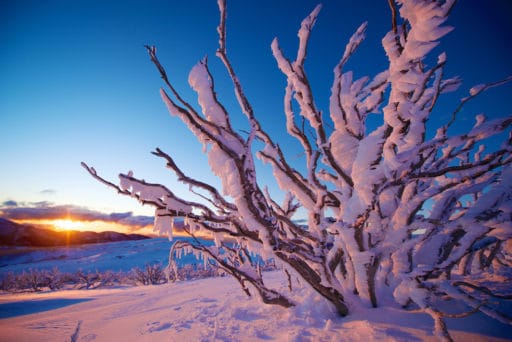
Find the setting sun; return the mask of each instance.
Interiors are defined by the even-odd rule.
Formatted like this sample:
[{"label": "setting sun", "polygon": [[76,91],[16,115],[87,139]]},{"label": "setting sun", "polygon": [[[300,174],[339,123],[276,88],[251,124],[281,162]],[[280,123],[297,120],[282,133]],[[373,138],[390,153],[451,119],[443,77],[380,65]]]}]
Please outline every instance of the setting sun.
[{"label": "setting sun", "polygon": [[117,222],[105,221],[100,219],[96,220],[84,220],[70,216],[63,216],[62,218],[54,219],[32,219],[12,220],[15,222],[21,224],[33,225],[33,226],[45,229],[50,229],[58,231],[90,231],[94,232],[111,231],[123,233],[132,233],[136,231],[137,234],[154,235],[152,223],[148,223],[144,225],[138,225],[134,230],[132,226]]},{"label": "setting sun", "polygon": [[53,225],[58,229],[65,230],[74,230],[79,229],[84,226],[82,222],[75,221],[68,219],[59,219],[61,220],[57,220],[53,221]]}]

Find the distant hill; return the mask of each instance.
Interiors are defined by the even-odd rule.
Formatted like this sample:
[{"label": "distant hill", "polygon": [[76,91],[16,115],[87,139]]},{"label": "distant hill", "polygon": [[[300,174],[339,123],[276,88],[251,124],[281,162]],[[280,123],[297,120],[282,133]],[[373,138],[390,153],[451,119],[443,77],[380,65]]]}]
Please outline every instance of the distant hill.
[{"label": "distant hill", "polygon": [[12,221],[0,218],[0,246],[22,246],[43,247],[72,245],[98,243],[119,241],[148,239],[149,237],[138,234],[126,234],[109,231],[99,233],[87,231],[55,231],[48,229],[41,229],[28,225],[16,223]]}]

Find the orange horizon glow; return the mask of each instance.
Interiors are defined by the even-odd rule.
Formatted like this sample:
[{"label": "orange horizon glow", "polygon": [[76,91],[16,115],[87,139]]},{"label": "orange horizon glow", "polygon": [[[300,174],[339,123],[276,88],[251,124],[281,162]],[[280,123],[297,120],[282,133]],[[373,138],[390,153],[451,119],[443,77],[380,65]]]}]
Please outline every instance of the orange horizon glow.
[{"label": "orange horizon glow", "polygon": [[77,220],[70,217],[63,217],[65,218],[47,219],[13,219],[13,221],[19,224],[25,224],[47,229],[58,231],[89,231],[96,232],[111,231],[128,234],[135,233],[145,235],[155,235],[152,224],[135,230],[128,226],[114,222],[100,221],[99,220],[91,221]]},{"label": "orange horizon glow", "polygon": [[69,230],[82,230],[83,226],[84,226],[84,222],[80,221],[76,221],[71,219],[59,219],[53,221],[52,225],[58,230],[68,231]]},{"label": "orange horizon glow", "polygon": [[[167,236],[161,236],[156,232],[153,231],[153,225],[149,225],[135,229],[132,227],[120,223],[97,220],[91,221],[75,219],[69,216],[52,219],[37,219],[33,218],[27,219],[12,219],[12,221],[21,224],[31,225],[38,228],[50,229],[59,232],[83,231],[100,232],[110,231],[127,234],[138,234],[153,237],[165,237]],[[177,231],[173,231],[173,236],[189,236],[183,231],[179,230]],[[198,237],[208,239],[212,238],[209,234],[206,233],[202,234],[198,234]]]}]

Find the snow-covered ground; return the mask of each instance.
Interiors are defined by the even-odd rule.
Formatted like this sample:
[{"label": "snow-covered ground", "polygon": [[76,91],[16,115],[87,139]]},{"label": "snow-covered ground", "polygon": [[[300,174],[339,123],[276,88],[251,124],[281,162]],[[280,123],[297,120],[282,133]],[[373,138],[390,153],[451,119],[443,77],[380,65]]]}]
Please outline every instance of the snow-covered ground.
[{"label": "snow-covered ground", "polygon": [[[338,317],[324,300],[303,287],[295,298],[300,299],[303,304],[291,309],[259,304],[258,298],[248,298],[241,290],[235,280],[227,277],[197,280],[157,286],[91,290],[73,290],[33,294],[29,293],[0,296],[0,312],[9,317],[0,319],[0,341],[7,341],[265,341],[421,341],[436,340],[432,335],[432,321],[427,315],[420,313],[407,313],[399,309],[383,308],[359,311],[345,318]],[[447,321],[455,341],[503,341],[512,336],[510,327],[480,315],[474,315],[467,318]],[[276,271],[265,274],[270,284],[277,287],[288,286]]]},{"label": "snow-covered ground", "polygon": [[[85,272],[92,271],[128,271],[135,267],[142,267],[146,264],[168,264],[169,251],[172,243],[166,238],[155,238],[146,240],[115,242],[95,244],[89,244],[66,247],[36,248],[18,248],[15,253],[0,255],[0,273],[12,272],[17,273],[30,269],[41,269],[50,270],[56,267],[62,272],[75,272],[80,269]],[[183,262],[192,262],[197,261],[191,254]],[[175,237],[176,240],[187,238]]]},{"label": "snow-covered ground", "polygon": [[[433,323],[430,317],[418,312],[414,313],[392,308],[381,308],[356,312],[345,318],[338,317],[327,302],[307,288],[295,282],[293,287],[300,290],[292,296],[300,305],[292,309],[287,309],[261,304],[257,298],[247,298],[236,281],[228,277],[181,282],[157,286],[117,287],[89,290],[65,290],[53,292],[0,294],[0,341],[209,341],[259,341],[263,340],[286,341],[410,341],[436,340],[432,334]],[[56,267],[63,272],[106,270],[123,271],[149,263],[159,263],[166,264],[171,243],[166,239],[152,239],[79,246],[75,247],[35,249],[0,257],[0,273],[12,272],[17,273],[29,269],[51,269]],[[502,324],[479,313],[464,319],[447,320],[452,336],[458,341],[488,341],[512,338],[512,330],[509,325]],[[269,272],[264,274],[272,288],[287,288],[287,283],[278,272]],[[183,262],[195,262],[192,256],[188,256]]]}]

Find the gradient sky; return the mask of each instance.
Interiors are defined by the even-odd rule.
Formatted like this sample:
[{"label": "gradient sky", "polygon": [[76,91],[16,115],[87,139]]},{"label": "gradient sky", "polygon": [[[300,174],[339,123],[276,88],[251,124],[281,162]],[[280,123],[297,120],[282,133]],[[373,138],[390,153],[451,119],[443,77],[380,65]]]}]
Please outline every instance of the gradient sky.
[{"label": "gradient sky", "polygon": [[[123,213],[134,222],[143,222],[153,211],[93,180],[79,164],[84,160],[105,177],[117,183],[117,173],[133,170],[135,176],[154,182],[161,182],[182,196],[193,199],[164,167],[164,162],[149,153],[158,146],[174,157],[183,170],[199,179],[219,184],[209,173],[208,165],[197,141],[178,120],[169,116],[158,94],[162,81],[143,48],[144,44],[156,45],[160,59],[177,89],[193,104],[196,98],[187,85],[188,72],[197,61],[207,54],[220,98],[232,113],[235,125],[243,129],[243,117],[237,107],[230,82],[216,57],[218,14],[216,0],[119,1],[107,0],[0,0],[0,208],[28,216],[30,212],[67,212],[72,216],[84,211],[106,222],[104,215]],[[229,55],[262,124],[276,140],[290,147],[292,157],[300,152],[294,142],[284,134],[282,107],[285,79],[277,68],[270,50],[271,40],[277,35],[286,54],[293,57],[297,44],[296,33],[302,20],[319,1],[252,0],[248,1],[228,1],[227,43]],[[475,84],[499,80],[512,73],[512,3],[508,0],[463,0],[457,4],[447,24],[456,27],[433,53],[448,52],[447,76],[460,75],[465,81],[458,92],[446,95],[431,123],[443,122],[462,96]],[[386,58],[379,41],[390,28],[390,12],[386,0],[326,0],[311,38],[307,67],[319,107],[327,111],[333,68],[342,54],[348,38],[362,22],[369,21],[366,41],[345,69],[354,69],[357,77],[376,74],[386,68]],[[489,118],[512,114],[512,87],[508,85],[488,92],[462,112],[460,128],[472,124],[475,115],[484,112]],[[269,169],[262,169],[261,180],[267,180],[270,174]]]}]

